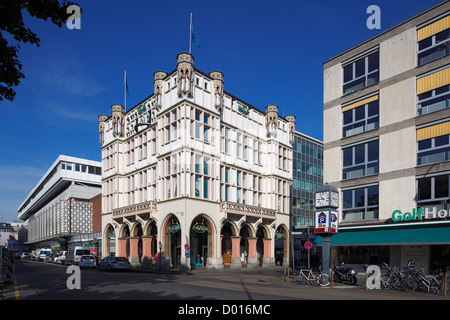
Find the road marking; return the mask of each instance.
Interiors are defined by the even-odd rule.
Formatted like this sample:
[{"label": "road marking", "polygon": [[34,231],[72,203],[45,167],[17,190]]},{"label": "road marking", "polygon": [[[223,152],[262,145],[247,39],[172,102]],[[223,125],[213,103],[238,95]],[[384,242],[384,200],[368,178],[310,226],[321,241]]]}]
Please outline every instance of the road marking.
[{"label": "road marking", "polygon": [[14,285],[15,295],[16,300],[20,300],[19,291],[16,279],[14,277],[14,283],[13,281]]}]

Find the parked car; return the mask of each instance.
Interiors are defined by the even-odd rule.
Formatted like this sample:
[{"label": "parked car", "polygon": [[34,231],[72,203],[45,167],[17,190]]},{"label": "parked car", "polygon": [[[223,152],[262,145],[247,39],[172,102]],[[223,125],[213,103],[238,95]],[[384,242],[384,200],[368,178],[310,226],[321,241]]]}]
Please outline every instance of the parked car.
[{"label": "parked car", "polygon": [[22,253],[20,258],[22,259],[26,259],[30,260],[31,258],[31,253],[29,252],[24,252]]},{"label": "parked car", "polygon": [[92,255],[82,255],[79,261],[79,267],[82,268],[96,268],[96,260],[94,256]]},{"label": "parked car", "polygon": [[89,255],[91,254],[90,247],[86,246],[77,246],[69,248],[69,249],[66,255],[65,264],[73,264],[78,265],[80,258],[84,255]]},{"label": "parked car", "polygon": [[49,258],[48,257],[46,257],[52,253],[52,250],[47,248],[43,248],[45,249],[39,249],[38,252],[38,260],[41,261],[46,261],[44,260]]},{"label": "parked car", "polygon": [[63,265],[65,264],[66,255],[67,251],[62,251],[60,252],[59,252],[57,256],[55,258],[55,263]]},{"label": "parked car", "polygon": [[109,256],[104,258],[98,262],[98,269],[101,270],[106,270],[110,271],[117,270],[130,270],[130,264],[127,258],[123,257],[119,257]]},{"label": "parked car", "polygon": [[51,256],[51,254],[46,254],[48,255],[45,255],[42,259],[43,262],[50,262]]}]

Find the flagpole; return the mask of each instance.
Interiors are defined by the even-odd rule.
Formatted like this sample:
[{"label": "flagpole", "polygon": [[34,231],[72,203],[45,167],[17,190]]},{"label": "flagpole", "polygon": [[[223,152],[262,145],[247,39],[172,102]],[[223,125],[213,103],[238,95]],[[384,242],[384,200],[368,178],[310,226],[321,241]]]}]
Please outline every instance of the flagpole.
[{"label": "flagpole", "polygon": [[190,36],[189,45],[189,52],[191,55],[191,50],[192,34],[192,11],[190,14],[190,28],[189,32]]},{"label": "flagpole", "polygon": [[124,80],[124,103],[125,105],[124,106],[126,111],[126,88],[127,84],[126,81],[127,83],[126,76],[126,71],[125,69]]}]

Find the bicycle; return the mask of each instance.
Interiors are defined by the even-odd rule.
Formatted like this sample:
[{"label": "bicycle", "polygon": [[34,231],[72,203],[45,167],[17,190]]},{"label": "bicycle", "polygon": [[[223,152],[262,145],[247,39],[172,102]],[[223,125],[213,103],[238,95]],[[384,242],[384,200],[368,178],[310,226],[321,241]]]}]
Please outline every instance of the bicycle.
[{"label": "bicycle", "polygon": [[402,287],[402,276],[395,265],[392,267],[388,267],[390,266],[383,262],[383,266],[387,269],[386,273],[381,275],[380,280],[380,285],[382,289],[401,289]]},{"label": "bicycle", "polygon": [[444,277],[442,271],[443,270],[435,270],[432,275],[425,275],[424,273],[424,269],[420,269],[421,273],[419,277],[419,281],[418,286],[419,289],[425,291],[432,293],[439,294],[443,291],[444,287]]},{"label": "bicycle", "polygon": [[326,274],[322,272],[321,267],[319,269],[319,273],[314,273],[311,268],[306,268],[300,267],[298,270],[298,274],[295,276],[294,274],[294,279],[297,284],[304,284],[322,286],[327,286],[329,283],[329,276]]}]

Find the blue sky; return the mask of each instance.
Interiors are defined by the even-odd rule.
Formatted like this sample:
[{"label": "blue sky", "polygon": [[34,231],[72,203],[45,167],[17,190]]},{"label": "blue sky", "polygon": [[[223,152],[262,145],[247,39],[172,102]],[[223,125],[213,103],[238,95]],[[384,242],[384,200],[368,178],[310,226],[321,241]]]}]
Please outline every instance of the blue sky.
[{"label": "blue sky", "polygon": [[[127,110],[153,93],[153,72],[159,70],[170,72],[176,68],[176,54],[189,50],[189,18],[192,11],[194,25],[201,47],[192,46],[195,67],[207,73],[217,69],[224,73],[224,89],[263,111],[268,104],[277,104],[281,115],[294,114],[297,120],[296,130],[322,140],[323,65],[330,57],[435,4],[438,0],[405,1],[367,0],[320,0],[270,0],[174,0],[170,1],[138,0],[78,0],[82,9],[80,30],[61,27],[25,15],[25,25],[33,30],[40,38],[40,47],[22,43],[19,55],[25,77],[16,89],[16,100],[0,102],[0,151],[0,211],[1,221],[17,220],[17,209],[31,189],[60,154],[101,161],[101,147],[98,141],[98,114],[110,114],[112,103],[124,104],[123,77],[126,68],[130,95],[127,99]],[[378,5],[381,10],[381,30],[368,30],[366,8],[371,5]]]}]

